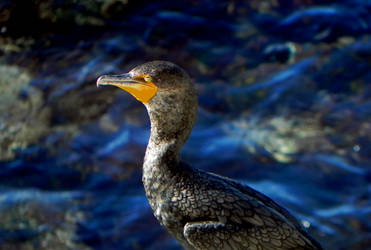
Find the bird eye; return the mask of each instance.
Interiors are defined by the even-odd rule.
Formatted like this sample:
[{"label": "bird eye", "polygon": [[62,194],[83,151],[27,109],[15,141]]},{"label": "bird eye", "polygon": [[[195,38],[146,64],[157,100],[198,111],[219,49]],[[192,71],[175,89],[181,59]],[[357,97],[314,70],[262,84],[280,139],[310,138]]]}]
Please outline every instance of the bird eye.
[{"label": "bird eye", "polygon": [[152,77],[148,75],[144,75],[146,76],[143,76],[144,81],[147,82],[152,82]]}]

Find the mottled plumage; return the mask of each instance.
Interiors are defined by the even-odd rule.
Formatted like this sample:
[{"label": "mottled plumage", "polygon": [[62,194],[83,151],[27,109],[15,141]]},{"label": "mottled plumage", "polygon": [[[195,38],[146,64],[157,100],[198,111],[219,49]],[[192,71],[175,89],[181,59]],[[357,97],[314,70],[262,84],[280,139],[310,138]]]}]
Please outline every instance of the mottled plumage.
[{"label": "mottled plumage", "polygon": [[143,168],[143,182],[147,196],[155,216],[166,229],[172,235],[187,249],[321,249],[320,245],[308,235],[297,220],[286,210],[266,196],[247,186],[228,178],[205,172],[191,167],[179,160],[179,152],[189,135],[196,119],[197,103],[196,95],[192,82],[186,72],[172,63],[160,61],[155,61],[138,66],[129,73],[133,76],[140,75],[150,75],[153,82],[158,88],[156,95],[146,105],[151,121],[151,134],[145,156]]}]

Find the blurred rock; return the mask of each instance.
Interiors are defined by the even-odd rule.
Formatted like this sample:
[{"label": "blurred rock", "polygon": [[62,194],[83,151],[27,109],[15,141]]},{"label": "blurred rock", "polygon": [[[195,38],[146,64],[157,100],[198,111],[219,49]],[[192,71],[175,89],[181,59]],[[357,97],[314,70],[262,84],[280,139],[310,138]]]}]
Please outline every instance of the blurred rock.
[{"label": "blurred rock", "polygon": [[0,249],[8,250],[59,249],[90,249],[76,241],[75,234],[77,227],[78,220],[82,219],[84,215],[76,211],[67,210],[67,204],[72,208],[79,194],[71,192],[65,192],[64,195],[59,195],[49,192],[41,192],[34,190],[24,191],[13,190],[9,191],[1,192],[0,199],[2,202],[0,207],[2,215],[0,229]]},{"label": "blurred rock", "polygon": [[49,124],[50,114],[49,109],[44,107],[43,93],[34,87],[29,86],[31,76],[18,67],[14,66],[0,65],[0,72],[1,76],[0,83],[0,161],[11,160],[14,156],[14,151],[28,147],[29,145],[38,143],[41,138],[49,133]]}]

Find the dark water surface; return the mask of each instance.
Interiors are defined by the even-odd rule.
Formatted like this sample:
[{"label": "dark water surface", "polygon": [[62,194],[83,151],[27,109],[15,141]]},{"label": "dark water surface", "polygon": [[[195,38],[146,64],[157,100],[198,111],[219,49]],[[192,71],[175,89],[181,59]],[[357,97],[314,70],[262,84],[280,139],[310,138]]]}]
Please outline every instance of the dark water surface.
[{"label": "dark water surface", "polygon": [[149,121],[144,106],[126,93],[116,88],[95,88],[96,78],[102,74],[126,72],[136,65],[155,59],[170,60],[186,69],[197,84],[200,105],[197,124],[181,155],[184,160],[196,167],[234,178],[266,194],[291,211],[326,249],[371,249],[371,1],[365,1],[152,1],[24,1],[0,1],[0,249],[182,249],[157,223],[146,200],[141,181],[141,165],[149,134]]}]

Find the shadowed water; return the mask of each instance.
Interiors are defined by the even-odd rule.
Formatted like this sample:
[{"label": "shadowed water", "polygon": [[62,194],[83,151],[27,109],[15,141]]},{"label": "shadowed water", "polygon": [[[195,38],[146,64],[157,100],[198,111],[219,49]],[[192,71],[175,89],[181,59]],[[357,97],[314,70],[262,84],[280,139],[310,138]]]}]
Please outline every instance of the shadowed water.
[{"label": "shadowed water", "polygon": [[[271,1],[207,1],[179,2],[155,1],[150,2],[100,1],[50,1],[43,5],[36,1],[25,4],[17,1],[5,1],[0,4],[1,21],[0,100],[0,249],[181,249],[177,242],[162,229],[154,217],[145,196],[141,180],[141,167],[150,129],[149,121],[144,106],[119,88],[96,88],[95,81],[102,74],[126,72],[136,65],[155,59],[169,60],[183,67],[196,83],[199,99],[198,121],[182,152],[182,159],[192,166],[233,178],[262,192],[293,213],[326,249],[366,249],[371,247],[371,48],[370,32],[371,21],[369,1]],[[26,21],[37,23],[40,28],[36,30]],[[30,12],[24,13],[24,8],[30,8]]]}]

